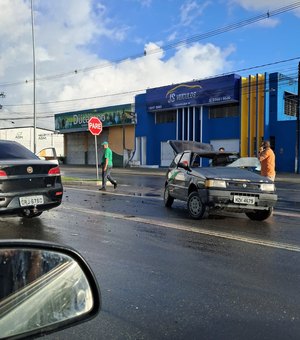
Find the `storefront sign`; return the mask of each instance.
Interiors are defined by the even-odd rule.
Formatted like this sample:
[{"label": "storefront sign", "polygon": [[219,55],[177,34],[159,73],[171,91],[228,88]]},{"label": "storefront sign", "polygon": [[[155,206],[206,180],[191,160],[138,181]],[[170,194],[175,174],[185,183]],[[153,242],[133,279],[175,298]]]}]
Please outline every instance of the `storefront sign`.
[{"label": "storefront sign", "polygon": [[147,90],[146,99],[148,111],[155,111],[173,108],[200,105],[209,105],[224,102],[231,102],[238,101],[239,99],[240,76],[234,75],[229,75],[216,78],[175,85],[151,89]]},{"label": "storefront sign", "polygon": [[123,115],[123,113],[129,111],[133,111],[132,105],[118,105],[120,106],[115,106],[103,108],[87,110],[72,112],[57,114],[55,116],[55,130],[63,132],[71,132],[88,131],[88,122],[91,117],[96,117],[100,119],[103,127],[113,126],[117,126],[130,124],[134,124],[135,120],[127,115]]}]

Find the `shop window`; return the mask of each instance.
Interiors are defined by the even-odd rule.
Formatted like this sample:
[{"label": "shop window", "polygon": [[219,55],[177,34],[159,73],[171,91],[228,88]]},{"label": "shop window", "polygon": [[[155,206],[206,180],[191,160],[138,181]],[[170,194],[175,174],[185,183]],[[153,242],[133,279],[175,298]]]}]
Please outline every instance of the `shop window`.
[{"label": "shop window", "polygon": [[209,109],[209,119],[221,118],[234,117],[240,116],[239,115],[239,104],[233,103],[231,104],[222,105],[214,106],[210,106]]},{"label": "shop window", "polygon": [[297,114],[297,108],[298,96],[294,94],[288,92],[284,92],[284,114],[291,116],[296,116]]},{"label": "shop window", "polygon": [[167,123],[171,123],[176,122],[176,110],[170,110],[168,111],[156,112],[155,115],[155,123],[158,124]]}]

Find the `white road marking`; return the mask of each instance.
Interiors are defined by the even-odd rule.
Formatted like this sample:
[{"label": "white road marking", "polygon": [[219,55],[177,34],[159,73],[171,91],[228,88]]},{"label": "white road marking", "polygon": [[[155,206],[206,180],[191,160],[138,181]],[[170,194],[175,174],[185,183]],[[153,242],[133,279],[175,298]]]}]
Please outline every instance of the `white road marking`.
[{"label": "white road marking", "polygon": [[281,211],[274,211],[273,214],[274,215],[289,217],[291,217],[300,218],[300,213],[295,212]]},{"label": "white road marking", "polygon": [[245,237],[231,234],[224,232],[218,232],[198,227],[198,228],[179,225],[173,223],[165,222],[165,221],[139,217],[132,215],[127,215],[102,211],[97,211],[92,209],[84,208],[79,207],[69,203],[66,203],[61,206],[63,209],[75,211],[84,213],[90,215],[95,215],[113,219],[117,219],[121,220],[130,221],[156,226],[172,229],[183,231],[192,232],[198,234],[203,234],[203,235],[232,240],[249,244],[257,245],[266,247],[279,249],[296,252],[300,252],[300,247],[296,245],[291,244],[272,241],[256,239],[257,238]]},{"label": "white road marking", "polygon": [[[111,191],[107,191],[105,192],[101,192],[102,195],[112,195],[126,197],[132,197],[143,199],[147,199],[163,201],[163,197],[139,194],[129,194]],[[300,218],[300,211],[299,213],[295,212],[281,211],[274,210],[273,215],[291,217]],[[67,187],[69,191],[70,190],[88,192],[100,193],[100,192],[98,189],[79,188],[64,186]]]}]

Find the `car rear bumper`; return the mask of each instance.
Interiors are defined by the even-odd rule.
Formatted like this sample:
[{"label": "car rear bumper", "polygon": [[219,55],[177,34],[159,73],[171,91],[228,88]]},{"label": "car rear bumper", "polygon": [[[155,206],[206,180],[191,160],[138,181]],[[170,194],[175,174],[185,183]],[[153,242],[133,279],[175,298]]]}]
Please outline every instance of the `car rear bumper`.
[{"label": "car rear bumper", "polygon": [[[9,193],[0,193],[0,215],[7,214],[17,214],[21,212],[25,209],[35,209],[39,211],[49,210],[56,207],[60,205],[62,201],[63,192],[63,188],[64,187],[60,186],[50,190],[44,191],[37,191],[39,190],[27,192]],[[43,196],[43,203],[41,204],[21,206],[20,203],[20,197],[27,197],[30,196]]]},{"label": "car rear bumper", "polygon": [[33,206],[24,207],[14,208],[0,208],[0,215],[19,215],[27,209],[32,210],[30,209],[34,209],[38,212],[39,211],[44,211],[52,209],[58,207],[61,203],[61,199],[60,201],[54,202],[52,202],[48,204],[39,205],[35,207]]}]

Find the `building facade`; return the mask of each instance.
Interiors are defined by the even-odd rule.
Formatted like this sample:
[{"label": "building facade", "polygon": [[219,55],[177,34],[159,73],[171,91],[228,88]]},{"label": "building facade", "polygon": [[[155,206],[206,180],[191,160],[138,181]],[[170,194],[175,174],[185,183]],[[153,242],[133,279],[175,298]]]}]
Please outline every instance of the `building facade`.
[{"label": "building facade", "polygon": [[[103,150],[100,144],[104,141],[108,141],[109,145],[113,152],[114,166],[124,166],[125,162],[128,162],[134,150],[135,130],[136,119],[133,105],[127,104],[114,106],[57,114],[55,116],[55,127],[57,131],[64,134],[64,141],[66,160],[66,164],[92,165],[96,164],[96,150],[98,153],[98,158],[101,159]],[[88,127],[88,122],[91,117],[97,117],[101,120],[103,128],[101,134],[96,137],[89,132]]]},{"label": "building facade", "polygon": [[244,77],[234,74],[149,89],[143,94],[137,95],[133,105],[129,104],[91,110],[56,115],[55,119],[57,131],[65,134],[65,150],[68,164],[95,164],[95,144],[92,135],[88,132],[87,121],[93,114],[101,119],[104,127],[99,139],[99,145],[104,140],[108,140],[115,155],[116,165],[123,166],[128,163],[145,166],[168,166],[173,158],[173,153],[167,142],[171,139],[196,141],[212,144],[216,150],[222,146],[228,151],[238,151],[241,156],[256,156],[261,140],[269,139],[276,155],[276,169],[280,172],[295,172],[297,164],[296,159],[300,156],[295,154],[296,139],[300,137],[297,128],[297,92],[298,80],[291,78],[279,73],[265,73]]}]

